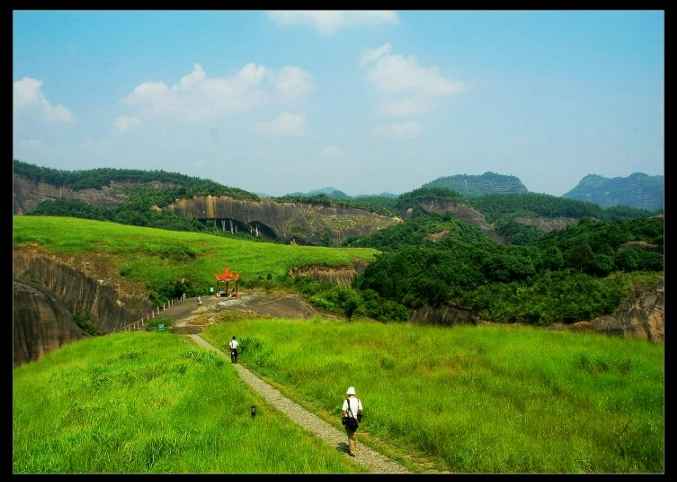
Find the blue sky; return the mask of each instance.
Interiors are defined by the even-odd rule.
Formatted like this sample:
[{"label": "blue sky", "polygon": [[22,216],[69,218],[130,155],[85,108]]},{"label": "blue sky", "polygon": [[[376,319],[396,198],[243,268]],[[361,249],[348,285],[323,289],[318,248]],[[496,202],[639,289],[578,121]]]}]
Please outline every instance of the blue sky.
[{"label": "blue sky", "polygon": [[332,185],[350,194],[409,191],[439,176],[492,171],[519,176],[530,191],[563,194],[590,172],[613,177],[639,172],[663,175],[664,33],[662,12],[641,11],[567,12],[362,12],[74,12],[20,12],[14,12],[14,158],[61,169],[104,167],[163,169],[208,178],[256,192],[281,194]]}]

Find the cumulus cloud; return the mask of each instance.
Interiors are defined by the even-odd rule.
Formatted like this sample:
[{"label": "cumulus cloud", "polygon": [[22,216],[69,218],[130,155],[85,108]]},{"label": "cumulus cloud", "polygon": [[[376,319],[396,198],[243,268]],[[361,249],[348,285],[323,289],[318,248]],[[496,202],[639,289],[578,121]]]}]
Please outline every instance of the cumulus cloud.
[{"label": "cumulus cloud", "polygon": [[324,35],[331,35],[344,28],[356,26],[370,26],[386,24],[396,24],[400,21],[397,13],[393,11],[335,11],[323,10],[321,11],[269,11],[265,14],[276,23],[283,26],[298,25],[310,26],[318,32]]},{"label": "cumulus cloud", "polygon": [[303,114],[296,114],[287,112],[283,112],[270,121],[265,121],[257,123],[257,131],[263,134],[278,136],[303,136],[305,129],[305,118]]},{"label": "cumulus cloud", "polygon": [[387,115],[397,117],[403,117],[423,113],[432,109],[437,98],[444,97],[461,92],[464,86],[462,82],[453,81],[445,77],[437,66],[421,66],[414,56],[405,56],[393,53],[391,44],[387,43],[377,48],[367,49],[362,53],[359,63],[366,71],[366,78],[381,96],[381,105],[380,110]]},{"label": "cumulus cloud", "polygon": [[141,124],[140,119],[132,116],[123,115],[116,118],[114,122],[114,126],[118,131],[122,132],[126,131],[131,128],[132,128]]},{"label": "cumulus cloud", "polygon": [[377,48],[371,49],[366,49],[362,54],[360,60],[360,65],[363,67],[371,63],[375,62],[380,58],[391,53],[392,47],[390,43],[387,43],[382,46]]},{"label": "cumulus cloud", "polygon": [[373,133],[375,135],[381,137],[393,139],[399,139],[408,140],[416,138],[419,136],[422,130],[420,125],[417,122],[409,121],[408,122],[390,123],[391,124],[380,125],[374,128]]},{"label": "cumulus cloud", "polygon": [[19,80],[13,82],[13,104],[15,113],[22,112],[31,112],[48,121],[53,122],[70,123],[74,121],[74,116],[67,108],[60,104],[52,104],[46,97],[42,91],[42,81],[29,77],[25,77]]},{"label": "cumulus cloud", "polygon": [[124,100],[127,105],[136,110],[136,117],[167,117],[187,121],[214,120],[226,114],[251,111],[273,102],[294,101],[306,96],[313,90],[312,76],[300,67],[286,66],[277,72],[260,65],[248,63],[232,75],[221,77],[209,77],[201,65],[195,64],[191,72],[184,76],[176,83],[170,86],[164,82],[150,81],[138,85]]},{"label": "cumulus cloud", "polygon": [[291,66],[287,66],[282,68],[276,76],[274,80],[275,89],[283,99],[292,100],[303,97],[311,93],[314,87],[312,77],[307,72],[300,68]]}]

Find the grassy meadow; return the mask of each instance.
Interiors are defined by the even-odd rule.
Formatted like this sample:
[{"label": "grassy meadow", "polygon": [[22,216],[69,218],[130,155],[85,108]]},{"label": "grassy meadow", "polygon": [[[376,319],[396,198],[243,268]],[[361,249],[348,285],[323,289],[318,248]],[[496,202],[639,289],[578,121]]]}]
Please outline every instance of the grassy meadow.
[{"label": "grassy meadow", "polygon": [[442,467],[454,472],[535,472],[574,473],[603,472],[662,472],[664,454],[663,345],[600,335],[553,331],[523,326],[461,326],[452,328],[362,321],[350,323],[317,318],[310,320],[243,320],[212,325],[202,336],[221,348],[229,337],[237,334],[242,346],[241,362],[280,386],[289,396],[338,423],[343,394],[349,385],[354,385],[366,408],[361,430],[410,451],[431,457]]},{"label": "grassy meadow", "polygon": [[[302,430],[281,414],[268,407],[240,381],[230,364],[192,344],[189,340],[167,333],[134,332],[98,337],[70,344],[45,356],[41,361],[26,364],[14,370],[13,409],[13,473],[78,473],[205,472],[252,473],[357,472],[361,470],[336,451]],[[250,417],[250,407],[257,405],[257,417]]]},{"label": "grassy meadow", "polygon": [[68,255],[86,254],[110,256],[121,275],[133,281],[143,282],[150,287],[160,287],[185,277],[193,286],[203,289],[213,284],[213,275],[221,272],[225,264],[232,270],[240,272],[243,282],[255,280],[259,277],[277,279],[283,278],[291,267],[317,264],[334,266],[350,264],[354,259],[372,260],[377,251],[369,248],[337,248],[287,245],[274,243],[251,241],[208,234],[157,229],[75,218],[44,216],[13,216],[13,240],[15,246],[36,243],[52,252]]}]

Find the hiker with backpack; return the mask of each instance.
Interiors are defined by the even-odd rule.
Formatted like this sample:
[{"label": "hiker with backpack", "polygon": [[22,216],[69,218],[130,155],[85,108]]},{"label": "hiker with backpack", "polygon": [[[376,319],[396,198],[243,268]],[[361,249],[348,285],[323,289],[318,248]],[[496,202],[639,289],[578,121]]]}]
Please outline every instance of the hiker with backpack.
[{"label": "hiker with backpack", "polygon": [[231,356],[231,360],[232,364],[237,362],[238,352],[238,348],[239,344],[234,335],[229,343],[229,345]]},{"label": "hiker with backpack", "polygon": [[346,429],[348,437],[348,454],[355,457],[356,451],[356,432],[362,417],[363,408],[361,400],[357,398],[355,388],[352,386],[346,390],[346,398],[343,402],[342,411],[342,422]]}]

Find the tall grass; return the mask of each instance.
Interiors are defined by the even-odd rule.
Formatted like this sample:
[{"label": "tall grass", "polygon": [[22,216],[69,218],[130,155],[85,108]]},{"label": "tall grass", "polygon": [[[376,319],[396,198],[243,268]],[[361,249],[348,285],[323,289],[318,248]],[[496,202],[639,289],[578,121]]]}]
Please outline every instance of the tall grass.
[{"label": "tall grass", "polygon": [[[36,473],[247,472],[342,472],[359,470],[334,449],[323,444],[251,394],[227,362],[172,334],[135,332],[114,334],[73,343],[47,355],[41,361],[26,364],[14,370],[13,409],[13,468],[15,473]],[[250,406],[256,404],[257,417],[250,417]]]},{"label": "tall grass", "polygon": [[228,322],[210,327],[203,335],[221,347],[230,336],[237,335],[243,348],[241,362],[283,386],[290,395],[338,418],[343,395],[348,385],[355,385],[365,405],[365,418],[361,429],[403,447],[429,456],[454,472],[662,472],[664,455],[663,346],[642,341],[514,326],[442,327],[319,320],[256,320]]},{"label": "tall grass", "polygon": [[74,218],[43,216],[13,216],[13,239],[15,246],[36,243],[53,252],[68,254],[100,254],[110,256],[120,273],[131,280],[145,282],[149,287],[184,278],[191,281],[194,285],[206,287],[214,282],[213,274],[222,272],[224,265],[240,273],[244,282],[271,275],[273,279],[283,278],[291,267],[316,264],[333,266],[350,264],[354,259],[371,260],[378,251],[367,248],[337,248],[287,245],[230,238],[201,233],[173,231]]}]

